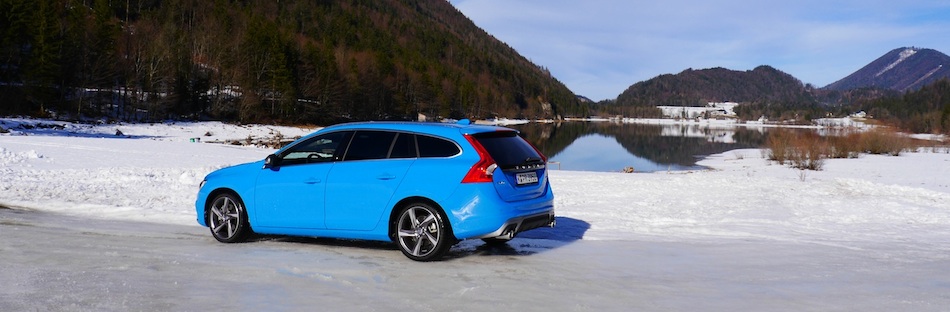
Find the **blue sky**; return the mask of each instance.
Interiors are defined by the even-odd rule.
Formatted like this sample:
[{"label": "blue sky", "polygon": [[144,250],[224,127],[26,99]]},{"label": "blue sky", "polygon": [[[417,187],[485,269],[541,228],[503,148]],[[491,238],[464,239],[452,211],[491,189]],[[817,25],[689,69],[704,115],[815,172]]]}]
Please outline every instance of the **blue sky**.
[{"label": "blue sky", "polygon": [[909,46],[934,49],[950,55],[950,1],[942,0],[797,0],[793,1],[747,0],[690,1],[684,0],[645,1],[605,0],[450,0],[452,4],[476,24],[538,65],[547,67],[553,75],[577,94],[596,100],[613,99],[632,84],[664,74],[680,72],[688,68],[698,69],[722,67],[734,70],[750,70],[760,65],[769,65],[820,88],[850,74],[893,49]]}]

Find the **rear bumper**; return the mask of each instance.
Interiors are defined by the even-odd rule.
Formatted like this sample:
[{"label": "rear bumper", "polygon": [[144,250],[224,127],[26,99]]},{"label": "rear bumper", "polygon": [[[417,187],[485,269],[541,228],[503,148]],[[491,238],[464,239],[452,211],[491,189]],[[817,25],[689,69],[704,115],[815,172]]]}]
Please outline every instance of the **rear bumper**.
[{"label": "rear bumper", "polygon": [[551,225],[554,219],[553,195],[548,185],[543,194],[536,198],[509,202],[501,199],[491,184],[468,184],[457,190],[452,199],[438,203],[444,207],[449,208],[446,212],[454,234],[458,240],[513,236],[518,233],[540,227]]},{"label": "rear bumper", "polygon": [[477,238],[490,238],[513,239],[518,233],[542,227],[555,227],[555,216],[553,211],[549,211],[549,212],[527,216],[513,218],[509,220],[495,231]]}]

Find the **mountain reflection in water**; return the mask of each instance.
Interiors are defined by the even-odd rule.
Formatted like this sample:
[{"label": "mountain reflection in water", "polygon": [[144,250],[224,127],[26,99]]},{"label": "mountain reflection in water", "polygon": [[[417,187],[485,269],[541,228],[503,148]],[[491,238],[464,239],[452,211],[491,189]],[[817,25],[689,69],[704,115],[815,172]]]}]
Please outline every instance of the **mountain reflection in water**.
[{"label": "mountain reflection in water", "polygon": [[563,122],[559,123],[532,123],[509,126],[520,131],[525,138],[539,148],[549,159],[551,169],[589,171],[618,172],[630,166],[637,172],[646,172],[702,169],[695,162],[702,157],[742,148],[761,147],[767,136],[766,130],[758,128],[732,127],[719,128],[702,125],[656,125],[603,122]]}]

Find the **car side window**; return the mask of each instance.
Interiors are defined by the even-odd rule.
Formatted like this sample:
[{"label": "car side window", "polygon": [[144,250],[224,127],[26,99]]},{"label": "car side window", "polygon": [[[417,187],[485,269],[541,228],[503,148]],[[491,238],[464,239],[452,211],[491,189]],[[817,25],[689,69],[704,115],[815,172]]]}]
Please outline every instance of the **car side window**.
[{"label": "car side window", "polygon": [[420,157],[449,157],[457,155],[461,152],[458,146],[452,142],[444,139],[423,135],[418,135],[416,136]]},{"label": "car side window", "polygon": [[405,133],[398,133],[396,139],[391,149],[389,158],[393,159],[406,158],[417,158],[417,151],[415,139],[416,135]]},{"label": "car side window", "polygon": [[396,133],[387,131],[357,131],[354,135],[344,157],[344,161],[359,160],[384,159],[388,157],[391,148],[393,143]]},{"label": "car side window", "polygon": [[338,160],[350,138],[353,132],[345,131],[335,132],[317,136],[295,145],[282,152],[281,157],[281,164],[288,165],[305,163],[326,162]]}]

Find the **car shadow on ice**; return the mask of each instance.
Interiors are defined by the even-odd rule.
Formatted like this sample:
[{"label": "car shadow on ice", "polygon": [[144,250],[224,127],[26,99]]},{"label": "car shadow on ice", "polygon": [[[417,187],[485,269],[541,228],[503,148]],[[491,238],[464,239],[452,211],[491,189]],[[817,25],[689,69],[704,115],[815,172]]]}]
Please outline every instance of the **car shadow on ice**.
[{"label": "car shadow on ice", "polygon": [[247,242],[277,242],[327,246],[336,247],[369,249],[382,250],[398,250],[397,246],[391,242],[387,242],[364,240],[357,240],[317,237],[295,236],[269,235],[259,234],[255,233]]},{"label": "car shadow on ice", "polygon": [[556,217],[556,226],[552,228],[540,228],[520,233],[513,239],[505,244],[486,244],[479,240],[465,240],[454,247],[447,255],[445,260],[475,256],[524,256],[531,255],[561,247],[581,239],[590,227],[588,222],[567,217]]},{"label": "car shadow on ice", "polygon": [[[561,247],[583,238],[586,231],[590,228],[590,224],[584,221],[567,217],[556,217],[556,226],[552,228],[540,228],[520,233],[513,239],[505,244],[488,244],[476,239],[465,240],[454,246],[442,260],[447,261],[475,256],[527,256]],[[255,234],[248,242],[277,242],[327,246],[332,247],[371,249],[375,250],[398,251],[397,246],[391,242],[340,239],[326,238]]]}]

